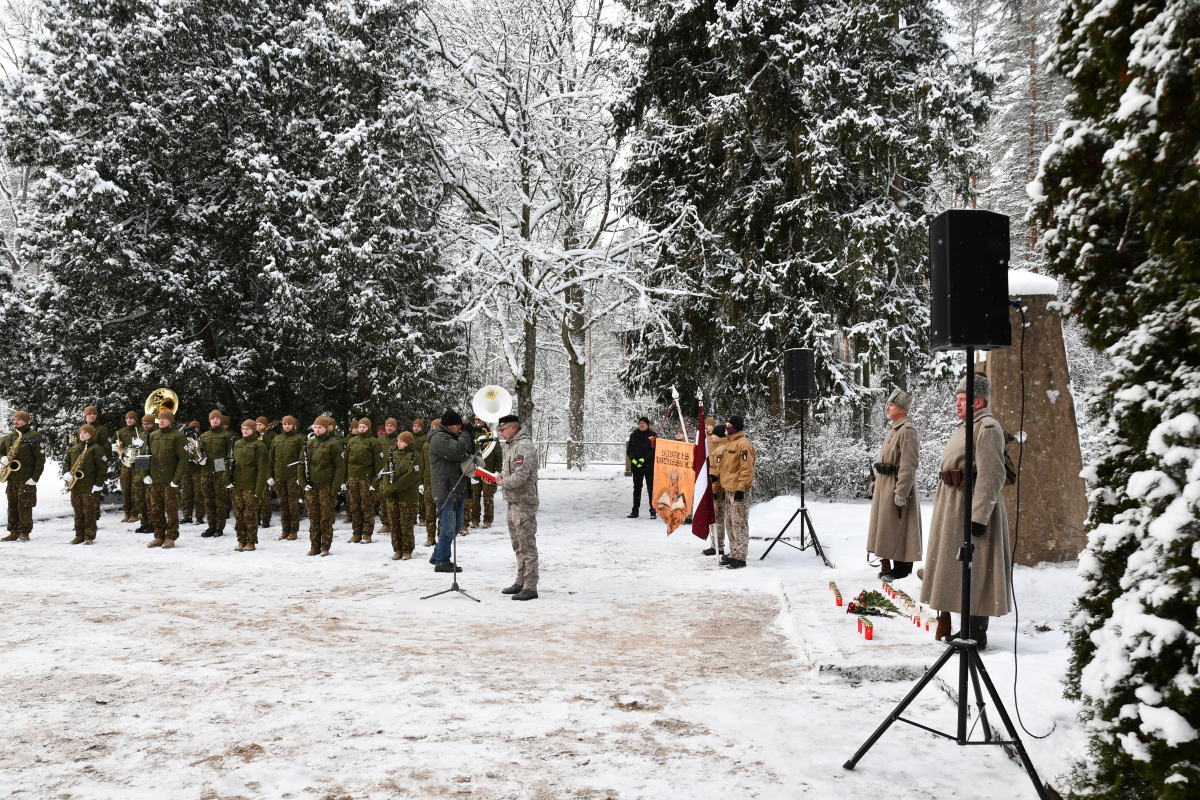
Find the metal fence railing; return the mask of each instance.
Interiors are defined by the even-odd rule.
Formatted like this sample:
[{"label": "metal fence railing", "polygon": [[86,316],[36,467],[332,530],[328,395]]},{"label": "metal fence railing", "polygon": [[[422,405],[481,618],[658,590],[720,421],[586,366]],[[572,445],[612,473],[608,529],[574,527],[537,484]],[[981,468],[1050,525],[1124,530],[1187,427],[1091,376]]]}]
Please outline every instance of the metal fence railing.
[{"label": "metal fence railing", "polygon": [[[584,461],[588,464],[625,464],[625,442],[584,441]],[[567,454],[567,440],[538,440],[537,444],[541,463],[565,463]]]}]

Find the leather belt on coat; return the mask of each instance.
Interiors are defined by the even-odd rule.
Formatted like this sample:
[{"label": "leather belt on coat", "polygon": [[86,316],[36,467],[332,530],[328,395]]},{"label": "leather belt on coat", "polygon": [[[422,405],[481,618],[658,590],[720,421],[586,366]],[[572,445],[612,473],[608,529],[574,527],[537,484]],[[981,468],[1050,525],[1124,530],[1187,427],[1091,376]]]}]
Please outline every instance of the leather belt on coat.
[{"label": "leather belt on coat", "polygon": [[955,470],[944,470],[939,473],[940,478],[943,483],[954,488],[961,488],[965,483],[966,472],[965,469],[959,469]]},{"label": "leather belt on coat", "polygon": [[898,473],[898,465],[884,462],[878,462],[873,465],[876,472],[883,475],[894,475]]}]

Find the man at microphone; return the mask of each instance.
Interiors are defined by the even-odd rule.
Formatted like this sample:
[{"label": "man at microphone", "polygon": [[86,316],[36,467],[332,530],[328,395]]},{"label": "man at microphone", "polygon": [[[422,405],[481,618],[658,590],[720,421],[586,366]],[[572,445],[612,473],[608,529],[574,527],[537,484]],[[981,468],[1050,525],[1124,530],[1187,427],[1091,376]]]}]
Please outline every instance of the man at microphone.
[{"label": "man at microphone", "polygon": [[538,456],[536,446],[530,434],[521,424],[518,415],[505,415],[498,420],[497,432],[508,444],[508,452],[497,480],[508,506],[507,521],[513,548],[517,559],[517,582],[501,591],[512,596],[514,600],[524,601],[538,598],[538,557],[536,544],[537,512],[539,504],[538,491]]}]

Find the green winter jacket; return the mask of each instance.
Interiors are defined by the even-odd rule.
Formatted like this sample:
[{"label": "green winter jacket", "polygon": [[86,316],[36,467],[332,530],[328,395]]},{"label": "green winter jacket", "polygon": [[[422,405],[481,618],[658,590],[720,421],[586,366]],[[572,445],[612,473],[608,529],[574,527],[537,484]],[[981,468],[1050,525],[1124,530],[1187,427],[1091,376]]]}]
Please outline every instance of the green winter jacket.
[{"label": "green winter jacket", "polygon": [[260,498],[266,495],[269,471],[268,447],[255,435],[250,437],[243,438],[234,443],[232,458],[228,461],[225,476],[226,485],[232,484],[233,488],[252,491]]},{"label": "green winter jacket", "polygon": [[148,441],[151,457],[149,475],[154,484],[171,483],[177,486],[181,485],[188,454],[186,450],[186,438],[181,431],[170,427],[156,430]]},{"label": "green winter jacket", "polygon": [[347,439],[345,452],[347,468],[347,477],[351,479],[367,480],[377,487],[379,473],[384,469],[385,452],[382,442],[371,432],[357,434]]},{"label": "green winter jacket", "polygon": [[[41,435],[26,424],[20,430],[21,440],[13,459],[20,463],[20,469],[9,473],[8,481],[19,483],[32,480],[36,483],[42,474],[45,463],[45,444]],[[9,451],[17,437],[17,431],[13,430],[0,441],[0,456],[8,457]]]},{"label": "green winter jacket", "polygon": [[86,495],[91,494],[94,488],[102,486],[107,472],[107,454],[101,446],[90,440],[86,442],[77,442],[68,451],[62,466],[62,471],[65,479],[70,473],[77,459],[83,456],[78,469],[84,474],[70,489],[71,495]]},{"label": "green winter jacket", "polygon": [[305,457],[302,461],[298,477],[300,484],[306,487],[328,486],[335,496],[346,480],[346,464],[342,440],[332,433],[327,433],[320,436],[315,436],[306,442]]},{"label": "green winter jacket", "polygon": [[400,450],[392,449],[390,461],[390,470],[385,471],[382,482],[382,495],[384,499],[394,502],[418,504],[421,496],[418,489],[424,477],[423,454],[411,449]]},{"label": "green winter jacket", "polygon": [[414,434],[414,444],[412,449],[414,456],[419,452],[424,474],[422,481],[424,488],[424,493],[431,495],[432,477],[428,455],[428,441],[427,434],[423,431],[420,435]]},{"label": "green winter jacket", "polygon": [[282,432],[272,440],[269,446],[269,476],[276,481],[280,481],[297,477],[300,471],[305,442],[305,435],[298,431]]},{"label": "green winter jacket", "polygon": [[201,448],[206,460],[201,466],[201,475],[206,476],[225,471],[227,461],[232,451],[232,435],[220,428],[211,428],[200,435]]},{"label": "green winter jacket", "polygon": [[474,444],[471,435],[465,432],[455,435],[443,426],[434,430],[430,436],[428,447],[430,468],[432,472],[432,488],[434,501],[438,503],[455,499],[468,499],[471,495],[471,478],[465,475],[459,465],[472,450]]}]

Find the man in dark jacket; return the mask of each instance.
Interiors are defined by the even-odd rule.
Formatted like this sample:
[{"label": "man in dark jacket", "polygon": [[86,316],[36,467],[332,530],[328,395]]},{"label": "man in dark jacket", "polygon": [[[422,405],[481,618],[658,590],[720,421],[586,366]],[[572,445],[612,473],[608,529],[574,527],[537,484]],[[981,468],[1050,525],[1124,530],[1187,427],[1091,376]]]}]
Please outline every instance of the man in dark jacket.
[{"label": "man in dark jacket", "polygon": [[634,485],[633,496],[633,509],[628,518],[637,518],[639,514],[643,481],[646,486],[648,504],[651,518],[656,516],[654,508],[653,497],[654,442],[656,434],[650,427],[649,419],[643,416],[639,419],[637,429],[632,432],[627,443],[627,456],[631,465]]},{"label": "man in dark jacket", "polygon": [[440,522],[440,534],[432,559],[436,572],[454,572],[457,568],[450,562],[453,539],[462,528],[464,516],[464,502],[471,494],[470,475],[465,474],[461,465],[474,450],[474,440],[472,434],[463,432],[463,420],[455,410],[447,410],[441,419],[441,425],[433,430],[428,439],[428,454],[433,497]]}]

